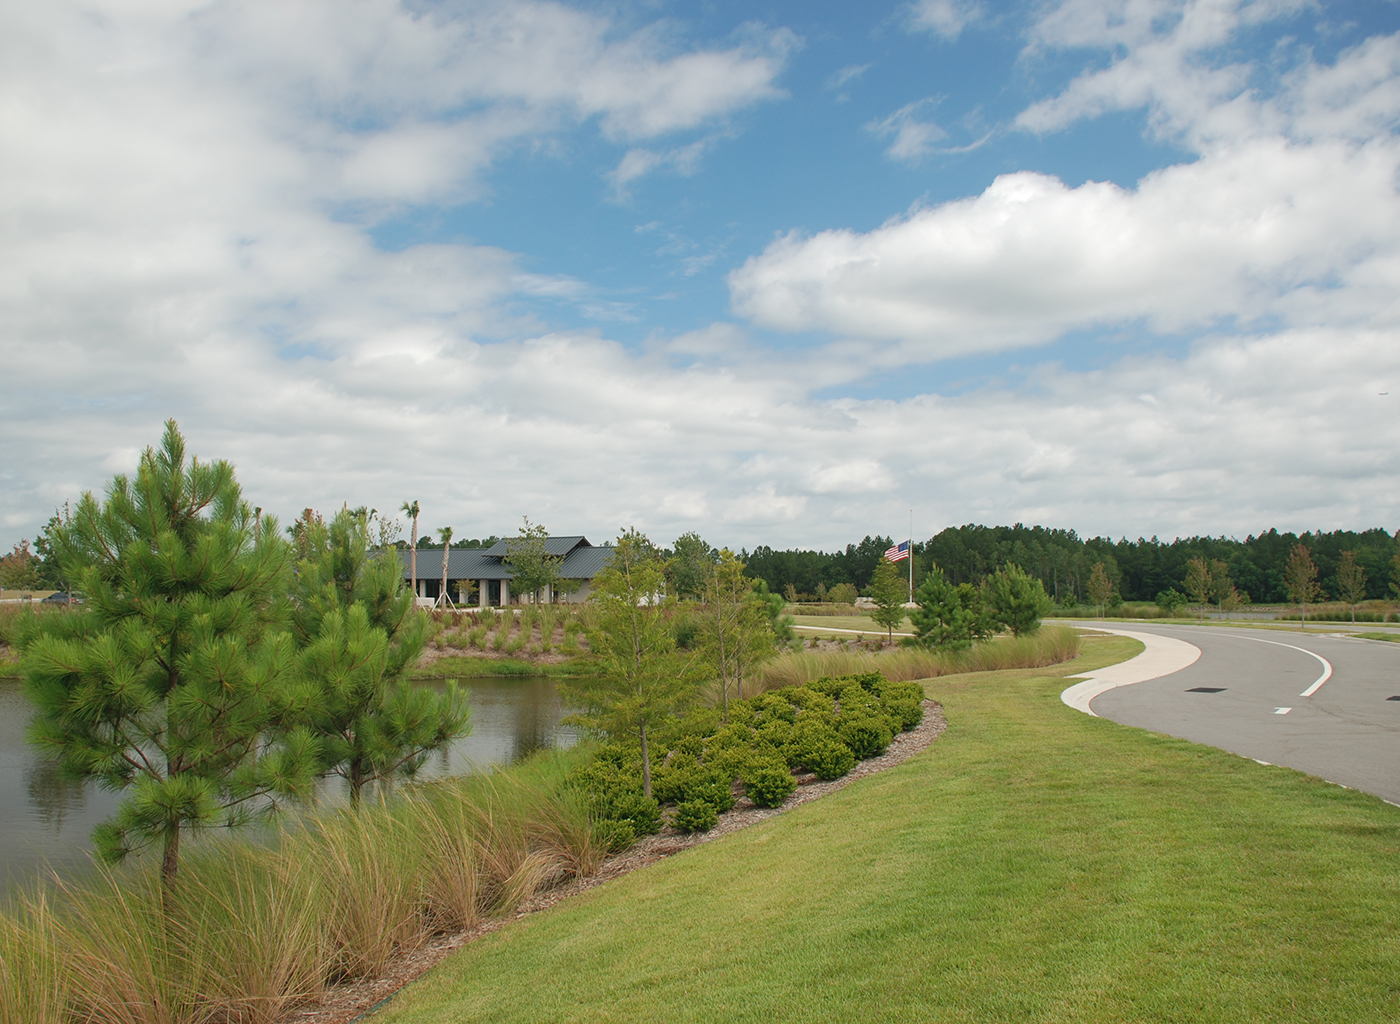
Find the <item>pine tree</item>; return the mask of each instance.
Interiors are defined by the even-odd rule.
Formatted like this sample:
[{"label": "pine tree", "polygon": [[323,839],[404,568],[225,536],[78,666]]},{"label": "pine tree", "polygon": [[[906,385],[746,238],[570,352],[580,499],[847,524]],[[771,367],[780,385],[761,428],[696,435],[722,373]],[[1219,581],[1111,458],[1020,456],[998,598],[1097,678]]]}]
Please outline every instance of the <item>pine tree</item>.
[{"label": "pine tree", "polygon": [[430,626],[428,616],[416,608],[414,594],[404,586],[396,548],[386,543],[371,545],[369,517],[361,511],[342,510],[327,524],[309,516],[298,522],[298,557],[292,617],[301,674],[315,688],[304,719],[322,743],[322,773],[344,778],[353,804],[358,803],[365,786],[415,774],[432,754],[469,731],[468,707],[454,683],[442,693],[411,684],[406,675],[422,653]]},{"label": "pine tree", "polygon": [[95,829],[98,856],[111,863],[155,843],[162,846],[161,876],[168,889],[177,875],[182,834],[192,829],[238,825],[279,798],[309,794],[318,761],[318,744],[306,729],[283,728],[307,693],[297,685],[293,639],[282,629],[291,550],[268,520],[260,531],[227,463],[186,459],[185,442],[173,420],[167,423],[161,448],[143,453],[135,479],[117,475],[103,503],[85,492],[74,513],[49,536],[65,578],[77,584],[88,600],[78,614],[37,617],[21,642],[26,691],[38,712],[29,736],[71,779],[90,779],[127,794],[114,818]]},{"label": "pine tree", "polygon": [[985,601],[992,619],[1006,627],[1017,637],[1039,630],[1042,617],[1053,607],[1053,603],[1045,592],[1041,581],[1028,575],[1017,565],[1009,563],[987,579],[985,586]]},{"label": "pine tree", "polygon": [[958,586],[948,581],[941,568],[935,565],[927,574],[916,592],[915,599],[918,607],[909,613],[917,641],[922,646],[945,650],[960,650],[989,635],[991,630],[983,612],[980,596],[969,583]]}]

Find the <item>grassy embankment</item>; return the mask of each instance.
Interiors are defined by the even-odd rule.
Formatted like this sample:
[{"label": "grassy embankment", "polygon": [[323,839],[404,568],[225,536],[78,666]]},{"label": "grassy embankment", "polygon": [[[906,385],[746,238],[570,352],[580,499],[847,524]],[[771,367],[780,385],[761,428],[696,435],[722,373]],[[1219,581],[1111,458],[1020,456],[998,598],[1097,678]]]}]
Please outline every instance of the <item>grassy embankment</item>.
[{"label": "grassy embankment", "polygon": [[[67,1024],[81,1020],[160,1024],[192,1024],[215,1020],[274,1021],[333,982],[377,975],[392,958],[435,933],[465,928],[485,917],[507,914],[523,898],[595,866],[601,858],[579,797],[561,786],[568,764],[584,751],[546,756],[494,775],[444,781],[411,790],[385,805],[369,805],[360,813],[313,813],[287,831],[198,844],[187,849],[170,917],[164,922],[154,865],[37,886],[0,917],[0,1023]],[[1017,649],[1022,658],[1056,647],[1056,631],[1046,630],[1037,648]]]},{"label": "grassy embankment", "polygon": [[715,1021],[1375,1021],[1400,1019],[1399,808],[1295,772],[1076,713],[1059,702],[1064,676],[1131,655],[1134,641],[1108,638],[1087,640],[1088,653],[1067,667],[938,678],[926,690],[943,703],[950,727],[927,753],[763,824],[665,861],[472,944],[400,995],[374,1018],[375,1024],[426,1024],[441,1021]]}]

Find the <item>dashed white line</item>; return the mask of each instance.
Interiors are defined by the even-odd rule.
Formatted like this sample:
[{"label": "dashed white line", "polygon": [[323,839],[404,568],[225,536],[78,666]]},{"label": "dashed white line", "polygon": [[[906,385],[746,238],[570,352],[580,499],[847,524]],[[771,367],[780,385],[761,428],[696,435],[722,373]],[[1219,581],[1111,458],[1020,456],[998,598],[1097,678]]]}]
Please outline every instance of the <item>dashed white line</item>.
[{"label": "dashed white line", "polygon": [[1282,715],[1287,714],[1293,709],[1290,707],[1276,707],[1274,713],[1277,715]]}]

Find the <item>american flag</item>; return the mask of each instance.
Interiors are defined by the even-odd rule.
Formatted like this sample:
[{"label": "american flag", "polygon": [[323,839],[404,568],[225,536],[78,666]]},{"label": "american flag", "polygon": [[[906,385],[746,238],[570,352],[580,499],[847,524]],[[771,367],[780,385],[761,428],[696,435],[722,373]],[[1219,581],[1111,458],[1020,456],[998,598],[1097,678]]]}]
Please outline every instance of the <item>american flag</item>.
[{"label": "american flag", "polygon": [[885,551],[884,556],[889,562],[896,562],[910,557],[909,542],[906,541],[890,547]]}]

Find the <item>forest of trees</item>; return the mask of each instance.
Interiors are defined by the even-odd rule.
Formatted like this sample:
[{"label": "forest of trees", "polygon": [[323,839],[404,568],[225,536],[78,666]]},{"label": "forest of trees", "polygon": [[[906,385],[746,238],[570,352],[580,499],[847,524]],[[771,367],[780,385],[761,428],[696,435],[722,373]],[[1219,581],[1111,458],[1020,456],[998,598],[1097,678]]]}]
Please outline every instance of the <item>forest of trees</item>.
[{"label": "forest of trees", "polygon": [[[1317,566],[1324,599],[1338,596],[1336,574],[1342,551],[1352,551],[1365,574],[1366,599],[1391,598],[1392,560],[1400,551],[1397,536],[1383,530],[1283,533],[1273,530],[1243,539],[1202,537],[1171,540],[1091,538],[1082,540],[1075,531],[1018,524],[992,527],[973,524],[945,529],[929,540],[913,544],[914,582],[916,588],[932,564],[937,564],[953,583],[977,583],[1000,566],[1012,561],[1042,581],[1046,592],[1060,604],[1087,603],[1089,578],[1094,565],[1102,561],[1116,595],[1127,601],[1151,601],[1167,590],[1183,591],[1188,560],[1197,557],[1226,563],[1232,582],[1255,603],[1280,603],[1287,600],[1282,574],[1291,549],[1299,542],[1307,546]],[[870,536],[834,552],[799,549],[778,550],[766,545],[740,552],[749,576],[765,581],[773,594],[785,593],[789,585],[810,599],[844,582],[866,589],[885,550],[893,543],[890,537]],[[32,552],[26,544],[0,560],[0,584],[9,587],[60,586],[46,536],[40,536]],[[488,547],[497,537],[453,541],[453,548]],[[426,535],[419,539],[419,549],[441,548]]]},{"label": "forest of trees", "polygon": [[[1046,591],[1061,604],[1087,602],[1087,588],[1093,565],[1102,562],[1117,594],[1126,601],[1153,601],[1162,591],[1182,590],[1188,561],[1195,557],[1226,562],[1232,581],[1255,603],[1287,602],[1282,570],[1294,545],[1301,543],[1310,549],[1325,596],[1336,596],[1336,572],[1342,551],[1353,550],[1357,562],[1366,572],[1366,599],[1390,598],[1391,562],[1400,550],[1397,538],[1385,530],[1284,533],[1273,530],[1244,539],[1200,537],[1162,541],[1157,538],[1113,541],[1109,538],[1081,539],[1075,531],[1018,525],[993,527],[970,525],[945,529],[929,540],[913,544],[914,580],[916,587],[933,563],[939,566],[953,583],[977,583],[999,566],[1011,561],[1042,581]],[[790,583],[799,594],[816,595],[820,583],[826,589],[844,581],[865,589],[891,538],[869,536],[842,551],[776,550],[764,545],[742,555],[750,575],[765,580],[775,593],[782,593]]]}]

